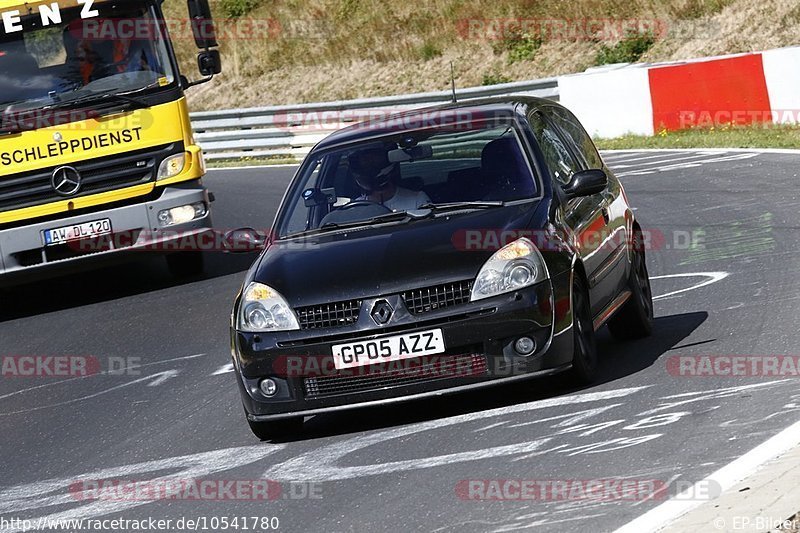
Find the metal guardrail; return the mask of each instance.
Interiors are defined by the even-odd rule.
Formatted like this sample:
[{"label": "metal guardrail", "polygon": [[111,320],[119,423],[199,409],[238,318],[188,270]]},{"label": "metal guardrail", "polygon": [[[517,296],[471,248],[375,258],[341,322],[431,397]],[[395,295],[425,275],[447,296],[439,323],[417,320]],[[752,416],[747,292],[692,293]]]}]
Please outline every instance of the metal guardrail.
[{"label": "metal guardrail", "polygon": [[[331,133],[347,125],[372,118],[381,117],[400,111],[449,102],[452,94],[449,90],[387,97],[342,101],[191,113],[191,118],[197,141],[203,149],[207,160],[241,159],[246,158],[289,158],[302,157],[318,142]],[[543,79],[456,90],[457,97],[462,100],[501,95],[522,94],[558,100],[558,87],[557,78]]]}]

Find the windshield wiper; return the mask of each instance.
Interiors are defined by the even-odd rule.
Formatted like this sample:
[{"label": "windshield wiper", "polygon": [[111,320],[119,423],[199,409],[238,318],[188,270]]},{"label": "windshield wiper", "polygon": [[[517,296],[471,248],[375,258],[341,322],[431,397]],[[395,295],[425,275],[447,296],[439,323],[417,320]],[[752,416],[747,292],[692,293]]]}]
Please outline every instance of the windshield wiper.
[{"label": "windshield wiper", "polygon": [[288,235],[284,238],[288,239],[295,238],[323,233],[329,231],[368,226],[380,224],[397,222],[404,223],[429,218],[433,212],[428,209],[418,209],[420,210],[393,212],[366,219],[351,222],[341,223],[329,222],[318,228],[313,229]]},{"label": "windshield wiper", "polygon": [[429,209],[436,212],[447,211],[465,210],[474,209],[487,209],[506,206],[505,202],[501,201],[466,201],[464,202],[458,202],[442,203],[438,204],[434,203],[427,203],[420,206],[420,209]]},{"label": "windshield wiper", "polygon": [[68,100],[60,100],[43,108],[48,110],[67,109],[73,109],[77,107],[81,107],[93,103],[111,103],[113,102],[129,104],[133,109],[143,109],[151,106],[136,98],[120,93],[104,93],[102,94],[95,94]]},{"label": "windshield wiper", "polygon": [[413,220],[417,220],[429,217],[431,213],[430,209],[422,211],[405,211],[393,212],[380,215],[363,220],[345,223],[336,223],[330,222],[323,225],[318,229],[339,229],[353,227],[366,226],[390,222],[409,222]]}]

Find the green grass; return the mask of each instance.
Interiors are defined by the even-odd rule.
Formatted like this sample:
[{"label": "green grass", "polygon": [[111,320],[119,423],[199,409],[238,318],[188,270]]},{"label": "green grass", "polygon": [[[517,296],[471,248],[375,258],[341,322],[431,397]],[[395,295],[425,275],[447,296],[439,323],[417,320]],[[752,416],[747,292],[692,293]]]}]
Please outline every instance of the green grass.
[{"label": "green grass", "polygon": [[490,73],[484,75],[482,79],[482,85],[486,86],[493,85],[508,83],[513,81],[511,78],[499,73]]},{"label": "green grass", "polygon": [[498,55],[505,53],[507,54],[507,60],[509,64],[524,61],[530,61],[534,59],[538,50],[542,47],[543,41],[539,36],[517,31],[509,31],[503,38],[492,44],[494,53]]},{"label": "green grass", "polygon": [[655,36],[651,32],[639,33],[634,32],[629,34],[624,38],[613,46],[601,45],[596,55],[595,61],[597,65],[613,64],[620,63],[633,63],[638,61],[656,42]]},{"label": "green grass", "polygon": [[793,148],[800,149],[800,125],[786,125],[784,126],[742,126],[701,129],[692,129],[676,132],[670,132],[662,131],[653,137],[633,135],[628,135],[613,139],[597,139],[596,143],[600,149],[674,148]]},{"label": "green grass", "polygon": [[436,46],[430,43],[425,43],[420,47],[419,52],[419,57],[424,61],[429,61],[433,59],[442,55],[442,50]]},{"label": "green grass", "polygon": [[222,12],[226,17],[233,18],[241,17],[249,13],[259,5],[259,0],[220,0],[220,8]]}]

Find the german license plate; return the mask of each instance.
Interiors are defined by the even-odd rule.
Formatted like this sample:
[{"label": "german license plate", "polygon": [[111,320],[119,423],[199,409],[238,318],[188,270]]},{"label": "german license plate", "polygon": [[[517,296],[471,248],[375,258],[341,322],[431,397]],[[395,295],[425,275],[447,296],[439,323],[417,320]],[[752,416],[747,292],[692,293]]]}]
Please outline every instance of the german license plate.
[{"label": "german license plate", "polygon": [[111,220],[106,218],[100,220],[60,227],[43,231],[43,236],[44,244],[48,246],[62,244],[68,242],[95,237],[112,233]]},{"label": "german license plate", "polygon": [[436,354],[445,352],[445,345],[441,328],[422,332],[378,338],[373,340],[335,345],[332,348],[335,368],[339,370],[385,362],[412,358]]}]

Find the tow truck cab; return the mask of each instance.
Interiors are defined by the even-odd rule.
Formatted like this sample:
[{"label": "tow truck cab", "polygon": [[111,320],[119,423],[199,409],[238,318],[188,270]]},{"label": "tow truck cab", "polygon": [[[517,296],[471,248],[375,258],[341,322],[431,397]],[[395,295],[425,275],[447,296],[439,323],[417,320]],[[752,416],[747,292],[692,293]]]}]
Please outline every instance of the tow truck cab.
[{"label": "tow truck cab", "polygon": [[15,284],[21,278],[38,277],[123,257],[135,250],[163,251],[174,274],[196,274],[203,268],[201,251],[173,246],[177,239],[203,235],[211,229],[210,195],[201,182],[205,169],[201,148],[194,141],[184,90],[209,80],[222,69],[207,0],[189,0],[185,28],[199,46],[198,65],[203,78],[192,83],[180,73],[159,0],[69,0],[34,2],[0,0],[0,284]]}]

